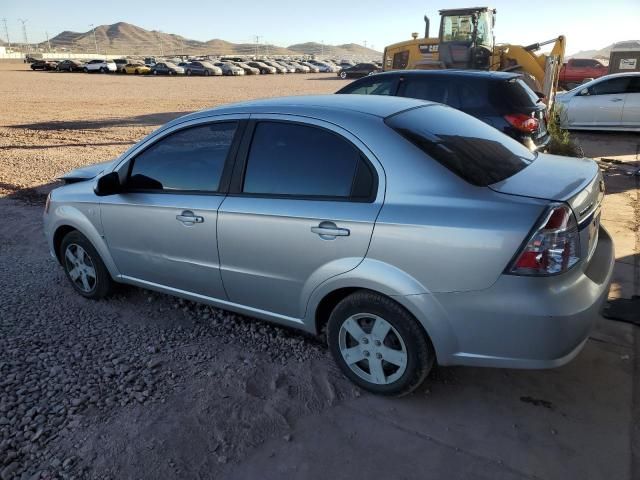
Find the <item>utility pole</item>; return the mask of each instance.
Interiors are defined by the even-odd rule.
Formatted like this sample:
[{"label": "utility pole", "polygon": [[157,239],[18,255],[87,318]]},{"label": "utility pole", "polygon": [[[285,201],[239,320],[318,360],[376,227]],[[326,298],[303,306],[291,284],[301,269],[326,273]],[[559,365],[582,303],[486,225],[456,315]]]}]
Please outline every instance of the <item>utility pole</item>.
[{"label": "utility pole", "polygon": [[255,38],[255,56],[256,60],[258,58],[259,48],[260,36],[256,35]]},{"label": "utility pole", "polygon": [[162,39],[159,35],[163,32],[160,30],[156,32],[156,38],[160,44],[161,56],[164,57],[164,48]]},{"label": "utility pole", "polygon": [[364,40],[364,47],[367,48],[367,40]]},{"label": "utility pole", "polygon": [[321,58],[324,58],[324,40],[321,40]]},{"label": "utility pole", "polygon": [[45,31],[46,38],[47,42],[48,49],[48,53],[51,53],[51,47],[49,39],[48,31]]},{"label": "utility pole", "polygon": [[7,23],[7,19],[5,18],[3,18],[4,27],[5,35],[7,40],[8,48],[11,49],[11,44],[8,30]]},{"label": "utility pole", "polygon": [[26,19],[17,19],[22,23],[23,39],[26,52],[27,53],[29,53],[29,46],[27,34],[26,24],[28,20]]},{"label": "utility pole", "polygon": [[97,42],[95,29],[94,24],[91,24],[88,26],[92,27],[93,31],[93,33],[95,49],[96,54],[98,54],[98,47]]}]

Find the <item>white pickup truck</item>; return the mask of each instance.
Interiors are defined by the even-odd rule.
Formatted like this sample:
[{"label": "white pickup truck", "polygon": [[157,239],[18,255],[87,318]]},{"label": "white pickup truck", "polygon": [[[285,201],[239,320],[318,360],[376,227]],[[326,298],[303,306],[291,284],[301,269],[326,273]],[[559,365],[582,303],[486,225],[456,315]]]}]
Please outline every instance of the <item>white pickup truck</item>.
[{"label": "white pickup truck", "polygon": [[83,69],[85,73],[96,72],[106,73],[111,72],[117,72],[117,66],[113,60],[96,59],[90,61],[85,64]]}]

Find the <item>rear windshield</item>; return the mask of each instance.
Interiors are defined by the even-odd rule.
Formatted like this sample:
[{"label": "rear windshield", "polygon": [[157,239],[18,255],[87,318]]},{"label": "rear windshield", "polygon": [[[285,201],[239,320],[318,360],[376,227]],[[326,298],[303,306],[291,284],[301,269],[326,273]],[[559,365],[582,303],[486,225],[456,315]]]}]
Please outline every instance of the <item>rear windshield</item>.
[{"label": "rear windshield", "polygon": [[539,102],[539,97],[520,77],[503,82],[494,82],[495,89],[499,91],[496,93],[503,97],[510,106],[516,108],[528,108],[535,107]]},{"label": "rear windshield", "polygon": [[406,111],[389,117],[385,120],[386,124],[426,154],[469,183],[479,186],[487,186],[506,179],[521,171],[535,160],[536,154],[531,152],[521,144],[490,126],[464,113],[443,105],[430,105]]}]

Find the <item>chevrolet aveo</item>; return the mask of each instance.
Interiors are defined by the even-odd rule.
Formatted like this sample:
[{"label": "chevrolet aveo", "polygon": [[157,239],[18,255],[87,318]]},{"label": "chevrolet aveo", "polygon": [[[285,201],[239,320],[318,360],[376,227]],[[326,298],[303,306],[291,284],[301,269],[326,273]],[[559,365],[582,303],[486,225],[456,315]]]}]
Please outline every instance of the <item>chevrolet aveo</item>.
[{"label": "chevrolet aveo", "polygon": [[446,106],[407,98],[335,95],[264,100],[226,106],[183,116],[158,129],[112,162],[77,170],[63,177],[67,184],[50,192],[43,220],[51,253],[63,267],[73,288],[86,298],[102,299],[117,281],[163,292],[318,334],[326,332],[329,348],[345,375],[365,389],[379,394],[402,395],[418,387],[434,364],[526,368],[552,368],[572,360],[584,344],[608,290],[614,259],[612,240],[599,223],[604,188],[601,174],[594,161],[534,153],[481,121]]}]

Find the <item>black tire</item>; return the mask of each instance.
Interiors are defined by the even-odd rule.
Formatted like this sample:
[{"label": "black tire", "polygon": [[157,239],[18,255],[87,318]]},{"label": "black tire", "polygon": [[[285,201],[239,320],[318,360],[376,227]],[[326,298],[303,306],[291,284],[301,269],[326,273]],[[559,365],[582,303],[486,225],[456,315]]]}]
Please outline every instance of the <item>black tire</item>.
[{"label": "black tire", "polygon": [[84,67],[83,70],[84,73],[89,73],[89,71],[87,67]]},{"label": "black tire", "polygon": [[204,76],[209,76],[210,74],[209,70],[206,70],[205,68],[204,72]]},{"label": "black tire", "polygon": [[157,70],[153,70],[153,75],[157,75],[156,76],[158,75],[158,71]]},{"label": "black tire", "polygon": [[101,67],[100,70],[101,73],[105,74],[107,71],[105,67]]},{"label": "black tire", "polygon": [[[89,240],[78,231],[71,231],[63,239],[58,253],[67,278],[76,292],[88,299],[97,300],[104,298],[113,291],[114,283],[108,271],[98,253]],[[74,245],[82,248],[90,258],[90,262],[95,272],[95,281],[90,284],[91,288],[87,291],[83,290],[72,278],[70,273],[73,269],[73,263],[66,257],[67,248],[71,246],[72,250]]]},{"label": "black tire", "polygon": [[189,69],[186,70],[186,75],[189,76],[193,75],[192,74],[192,71]]},{"label": "black tire", "polygon": [[346,79],[347,77],[347,73],[345,72],[340,72],[340,74],[339,75],[341,79]]},{"label": "black tire", "polygon": [[135,75],[138,75],[139,73],[140,72],[136,69],[134,72]]},{"label": "black tire", "polygon": [[[327,327],[327,339],[329,348],[335,361],[346,376],[360,387],[372,393],[390,396],[402,396],[410,393],[421,385],[429,373],[435,361],[435,354],[431,342],[421,326],[413,316],[400,305],[384,295],[365,290],[360,290],[350,295],[344,299],[335,307],[330,316]],[[385,384],[377,384],[364,379],[351,369],[344,359],[340,350],[340,331],[344,323],[353,316],[360,314],[374,315],[382,318],[395,329],[395,332],[389,332],[383,341],[385,342],[398,334],[406,349],[406,368],[400,377],[391,383]],[[391,363],[386,363],[386,369],[395,367]],[[363,361],[368,365],[368,359]]]}]

